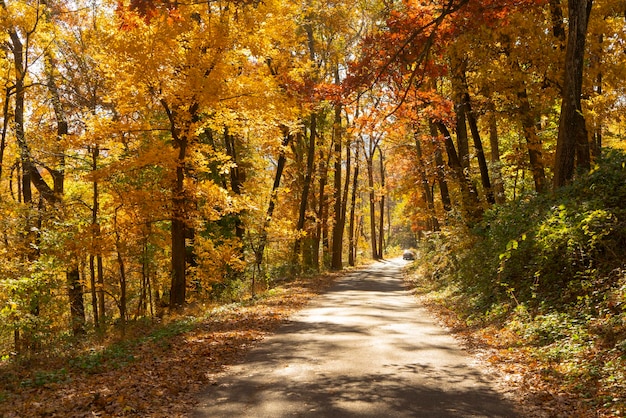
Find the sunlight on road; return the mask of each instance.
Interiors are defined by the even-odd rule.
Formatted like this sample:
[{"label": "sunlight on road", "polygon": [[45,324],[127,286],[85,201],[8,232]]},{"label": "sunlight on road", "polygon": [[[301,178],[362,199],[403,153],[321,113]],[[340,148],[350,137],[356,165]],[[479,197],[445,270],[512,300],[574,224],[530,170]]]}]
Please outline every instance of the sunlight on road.
[{"label": "sunlight on road", "polygon": [[318,297],[310,306],[294,316],[278,333],[254,350],[245,363],[230,370],[217,388],[211,388],[193,417],[276,417],[299,416],[326,417],[515,417],[512,409],[489,384],[489,379],[471,365],[472,359],[460,350],[455,340],[443,329],[435,324],[425,309],[421,308],[403,285],[400,274],[405,261],[395,260],[373,264],[365,270],[351,273],[337,282],[328,292]]}]

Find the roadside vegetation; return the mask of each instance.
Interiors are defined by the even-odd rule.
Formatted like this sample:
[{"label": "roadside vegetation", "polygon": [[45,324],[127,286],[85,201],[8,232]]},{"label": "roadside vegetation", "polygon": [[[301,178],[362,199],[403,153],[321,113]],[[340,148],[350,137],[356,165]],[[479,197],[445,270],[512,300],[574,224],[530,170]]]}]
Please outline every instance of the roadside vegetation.
[{"label": "roadside vegetation", "polygon": [[526,391],[531,401],[543,404],[542,411],[554,411],[553,416],[626,416],[626,153],[614,149],[606,153],[594,171],[580,176],[570,185],[547,195],[531,195],[506,204],[494,206],[479,224],[471,228],[453,228],[431,235],[420,243],[418,256],[410,276],[419,294],[440,311],[449,325],[465,335],[473,345],[487,349],[487,358],[507,374],[506,382],[517,384]]},{"label": "roadside vegetation", "polygon": [[225,367],[237,363],[258,342],[333,281],[335,275],[328,274],[291,281],[278,285],[272,289],[230,304],[220,304],[189,306],[177,315],[171,315],[159,320],[130,321],[124,332],[58,342],[57,349],[47,346],[46,355],[22,355],[0,362],[0,418],[46,416],[61,417],[125,416],[144,417],[180,417],[189,412],[195,404],[195,396],[201,391],[211,387],[217,376]]}]

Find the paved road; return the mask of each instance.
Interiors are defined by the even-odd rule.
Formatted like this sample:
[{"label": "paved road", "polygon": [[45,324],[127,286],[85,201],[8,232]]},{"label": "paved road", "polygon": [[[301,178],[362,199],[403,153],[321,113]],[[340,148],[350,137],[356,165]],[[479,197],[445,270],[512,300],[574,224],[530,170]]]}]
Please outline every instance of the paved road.
[{"label": "paved road", "polygon": [[437,325],[425,309],[419,306],[403,286],[401,271],[406,262],[396,259],[375,264],[366,270],[349,274],[294,317],[273,336],[267,339],[251,352],[244,363],[230,368],[214,386],[208,387],[192,417],[272,417],[517,417],[511,406],[494,390],[489,378],[474,367],[472,358],[462,351],[454,339],[442,328]]}]

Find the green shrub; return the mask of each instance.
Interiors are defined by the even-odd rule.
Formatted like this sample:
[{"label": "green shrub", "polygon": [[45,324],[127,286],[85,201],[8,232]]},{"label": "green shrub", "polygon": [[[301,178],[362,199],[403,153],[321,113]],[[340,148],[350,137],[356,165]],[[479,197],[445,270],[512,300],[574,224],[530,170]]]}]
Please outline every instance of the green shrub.
[{"label": "green shrub", "polygon": [[49,371],[36,371],[32,378],[24,380],[20,383],[22,387],[38,387],[54,383],[62,382],[68,379],[68,375],[67,370],[63,368],[64,369]]},{"label": "green shrub", "polygon": [[434,293],[431,299],[453,310],[471,326],[491,325],[513,331],[519,338],[514,342],[536,360],[544,378],[563,386],[567,390],[576,390],[589,401],[615,411],[626,407],[623,394],[626,387],[626,259],[626,154],[621,151],[607,151],[591,173],[579,176],[572,184],[549,194],[539,196],[530,194],[510,203],[495,206],[486,212],[481,223],[470,230],[463,226],[449,227],[444,232],[431,235],[428,241],[420,243],[420,275],[437,285],[430,288],[417,281],[421,287]]},{"label": "green shrub", "polygon": [[107,369],[115,369],[120,368],[134,361],[135,358],[131,351],[130,343],[119,342],[111,345],[103,350],[92,350],[88,353],[77,357],[69,361],[70,366],[88,373],[98,373]]}]

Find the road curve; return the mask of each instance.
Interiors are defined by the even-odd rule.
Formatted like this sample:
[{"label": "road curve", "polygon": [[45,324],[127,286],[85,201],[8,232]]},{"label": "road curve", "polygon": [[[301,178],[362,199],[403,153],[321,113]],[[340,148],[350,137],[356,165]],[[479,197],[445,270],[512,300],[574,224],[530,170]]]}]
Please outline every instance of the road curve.
[{"label": "road curve", "polygon": [[250,352],[244,363],[232,367],[203,393],[191,417],[252,417],[256,418],[305,417],[517,417],[513,407],[494,390],[489,378],[472,365],[473,359],[460,349],[457,343],[444,329],[437,325],[427,311],[419,306],[403,285],[402,268],[407,262],[395,259],[373,265],[366,270],[350,273],[294,317],[274,335],[266,339]]}]

